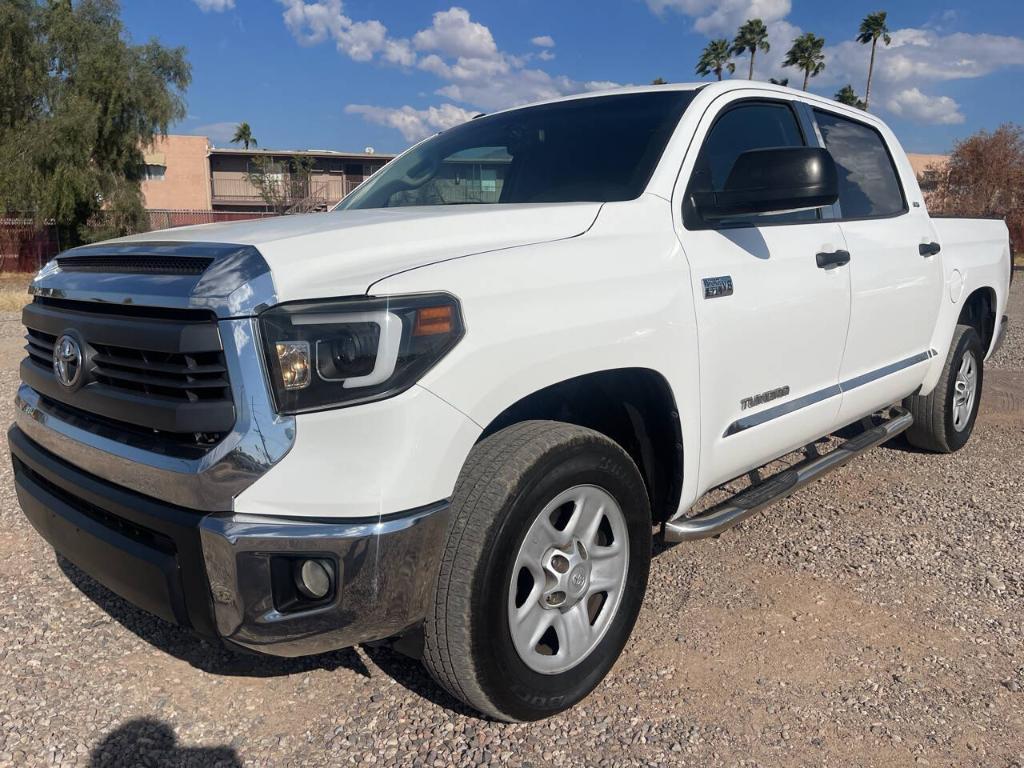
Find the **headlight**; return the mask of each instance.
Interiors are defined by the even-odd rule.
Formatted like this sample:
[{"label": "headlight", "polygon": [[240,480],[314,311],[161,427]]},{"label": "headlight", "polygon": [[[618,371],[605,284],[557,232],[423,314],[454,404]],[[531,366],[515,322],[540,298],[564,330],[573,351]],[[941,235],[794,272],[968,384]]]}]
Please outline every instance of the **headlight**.
[{"label": "headlight", "polygon": [[390,397],[410,387],[463,337],[464,329],[458,301],[447,293],[367,299],[344,299],[284,304],[264,312],[260,317],[262,339],[278,411],[284,414],[327,409]]}]

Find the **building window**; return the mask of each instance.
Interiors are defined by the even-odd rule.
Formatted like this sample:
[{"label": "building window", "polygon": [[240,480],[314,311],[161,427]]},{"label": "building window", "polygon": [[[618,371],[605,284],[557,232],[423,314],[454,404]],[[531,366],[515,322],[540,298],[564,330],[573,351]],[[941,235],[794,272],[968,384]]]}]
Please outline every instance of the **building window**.
[{"label": "building window", "polygon": [[164,180],[167,166],[155,164],[146,164],[144,167],[144,178],[148,181],[160,181]]}]

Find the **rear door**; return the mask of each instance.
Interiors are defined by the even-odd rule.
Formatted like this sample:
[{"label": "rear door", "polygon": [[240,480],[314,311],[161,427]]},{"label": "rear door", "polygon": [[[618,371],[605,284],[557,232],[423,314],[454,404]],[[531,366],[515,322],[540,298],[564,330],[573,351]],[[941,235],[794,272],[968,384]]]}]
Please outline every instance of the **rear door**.
[{"label": "rear door", "polygon": [[701,488],[712,487],[831,431],[840,405],[838,378],[849,317],[850,295],[849,271],[845,266],[817,267],[816,254],[846,250],[839,224],[825,219],[819,210],[714,222],[703,221],[692,202],[694,193],[720,189],[739,154],[755,148],[816,145],[810,116],[796,102],[783,98],[751,98],[733,92],[718,99],[702,118],[682,171],[687,182],[680,236],[690,267],[699,340],[701,407]]},{"label": "rear door", "polygon": [[915,184],[905,190],[894,158],[904,156],[891,134],[867,122],[824,109],[814,109],[814,116],[822,138],[839,170],[839,199],[837,213],[851,259],[849,265],[852,294],[850,324],[840,376],[843,400],[839,421],[847,424],[910,393],[920,382],[930,357],[936,353],[929,347],[940,307],[943,282],[941,256],[935,252],[938,241],[932,222],[917,197],[920,193]]}]

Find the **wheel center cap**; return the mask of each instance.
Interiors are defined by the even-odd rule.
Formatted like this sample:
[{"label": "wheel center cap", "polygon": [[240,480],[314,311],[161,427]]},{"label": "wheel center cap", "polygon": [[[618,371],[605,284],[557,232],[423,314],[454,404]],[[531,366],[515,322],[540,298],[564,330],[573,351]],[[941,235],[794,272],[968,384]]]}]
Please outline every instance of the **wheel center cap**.
[{"label": "wheel center cap", "polygon": [[568,581],[570,592],[573,596],[580,596],[585,592],[589,581],[589,566],[585,564],[581,564],[571,571]]},{"label": "wheel center cap", "polygon": [[578,540],[574,540],[566,549],[553,548],[548,551],[542,562],[545,573],[546,585],[540,601],[544,607],[564,609],[574,606],[587,592],[590,586],[591,564],[587,550]]}]

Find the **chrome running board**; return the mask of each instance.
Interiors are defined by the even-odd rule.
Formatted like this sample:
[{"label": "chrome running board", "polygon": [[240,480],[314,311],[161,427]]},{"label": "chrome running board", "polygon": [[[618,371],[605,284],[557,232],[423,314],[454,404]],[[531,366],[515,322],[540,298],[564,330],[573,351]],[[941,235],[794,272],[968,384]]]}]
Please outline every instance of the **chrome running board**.
[{"label": "chrome running board", "polygon": [[813,447],[808,452],[809,458],[761,482],[751,486],[716,507],[693,517],[678,517],[667,522],[664,527],[664,537],[667,542],[691,541],[718,535],[755,513],[780,500],[831,471],[843,465],[858,455],[887,441],[909,428],[913,422],[913,416],[903,408],[893,407],[887,420],[881,424],[867,429],[825,455],[819,455]]}]

